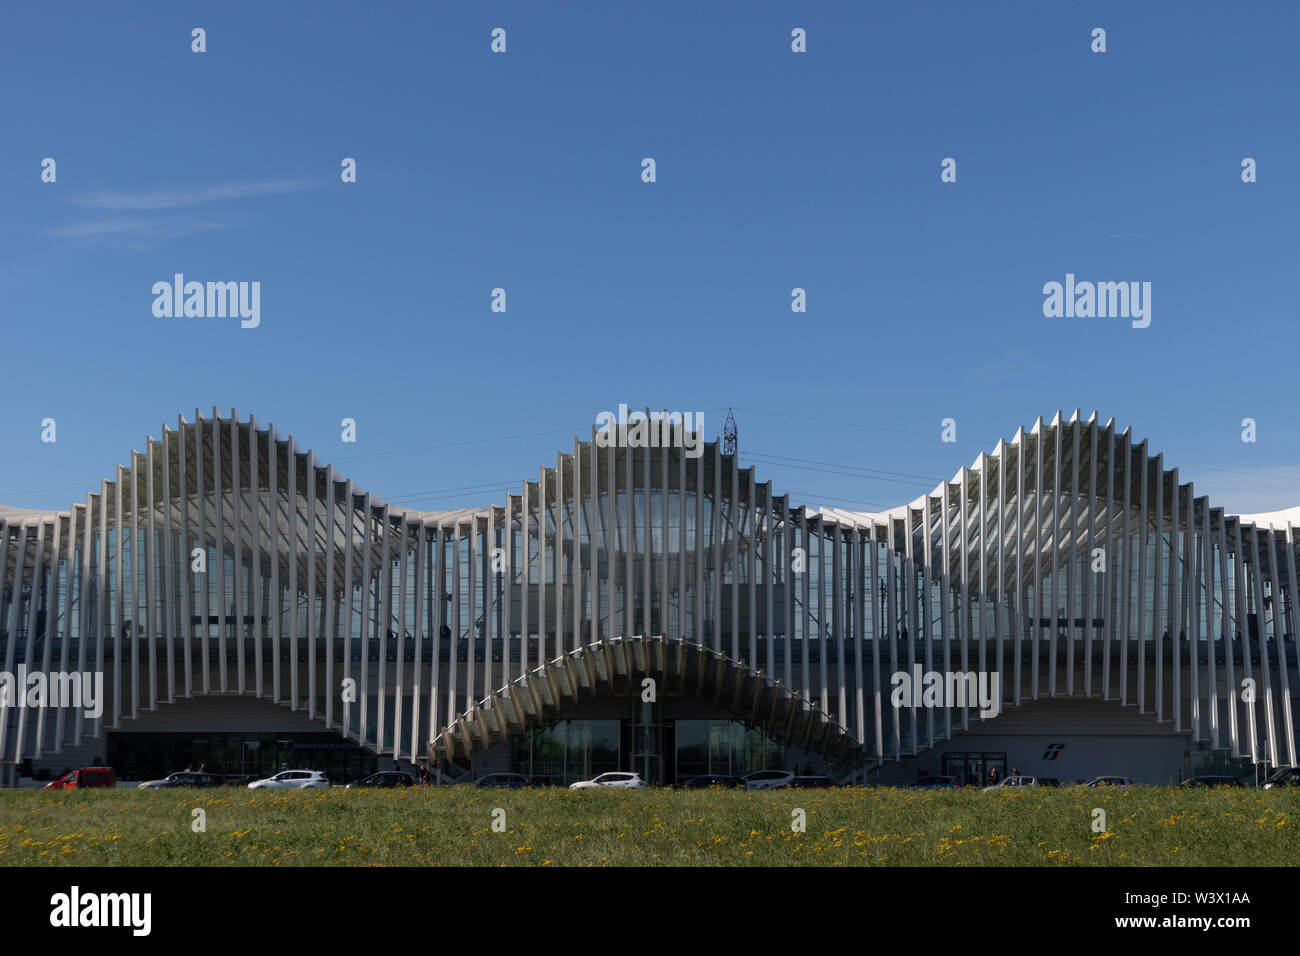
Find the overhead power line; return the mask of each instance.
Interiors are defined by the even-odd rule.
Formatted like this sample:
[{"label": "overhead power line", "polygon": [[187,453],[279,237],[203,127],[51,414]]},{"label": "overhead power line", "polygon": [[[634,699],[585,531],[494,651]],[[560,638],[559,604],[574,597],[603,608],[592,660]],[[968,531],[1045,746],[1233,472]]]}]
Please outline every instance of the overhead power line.
[{"label": "overhead power line", "polygon": [[[755,409],[736,406],[737,410],[775,417],[814,422],[842,427],[848,427],[876,431],[880,431],[932,439],[936,438],[936,431],[926,432],[853,422],[838,421],[806,416],[791,415],[787,413],[776,413]],[[980,439],[959,438],[955,441],[991,448],[996,445],[996,441],[990,442]]]},{"label": "overhead power line", "polygon": [[812,465],[824,465],[835,473],[886,481],[911,484],[927,484],[932,487],[942,483],[943,479],[917,474],[896,472],[880,469],[866,469],[858,466],[777,455],[759,452],[746,452],[742,457],[753,458],[756,462],[766,459],[768,463],[788,467],[806,468],[809,466],[796,463],[806,462]]}]

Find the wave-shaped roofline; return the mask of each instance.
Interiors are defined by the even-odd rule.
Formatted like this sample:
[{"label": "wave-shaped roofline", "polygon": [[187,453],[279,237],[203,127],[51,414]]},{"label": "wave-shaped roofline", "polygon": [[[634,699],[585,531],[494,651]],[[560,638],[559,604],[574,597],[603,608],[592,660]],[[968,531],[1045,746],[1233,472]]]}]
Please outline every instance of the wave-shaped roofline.
[{"label": "wave-shaped roofline", "polygon": [[[963,473],[979,473],[985,459],[999,458],[1008,446],[1020,444],[1026,435],[1035,435],[1045,428],[1056,428],[1075,423],[1098,424],[1099,430],[1111,429],[1116,438],[1130,435],[1131,428],[1117,431],[1113,417],[1102,424],[1095,410],[1085,420],[1077,408],[1068,420],[1059,409],[1048,423],[1039,417],[1027,431],[1021,426],[1010,440],[1000,439],[991,451],[981,453],[970,465],[958,469],[947,482],[942,482],[932,490],[909,501],[880,511],[857,511],[852,509],[807,507],[808,513],[857,524],[876,523],[903,518],[910,511],[924,508],[927,501],[939,494],[946,485],[961,482]],[[421,510],[395,504],[370,492],[372,503],[378,507],[387,507],[392,515],[404,515],[423,522],[444,523],[488,514],[491,508],[503,506],[496,503],[445,510]],[[196,413],[194,421],[186,421],[182,415],[178,420],[181,428],[214,422],[234,422],[240,424],[253,424],[258,431],[268,433],[274,441],[287,443],[295,453],[306,455],[316,467],[322,467],[313,451],[300,449],[292,436],[280,439],[273,424],[257,425],[255,415],[242,421],[232,408],[230,416],[222,416],[215,407],[211,416]],[[1300,504],[1272,511],[1247,514],[1223,510],[1224,515],[1258,527],[1285,528],[1289,525],[1300,525]],[[84,505],[77,502],[67,509],[37,509],[0,504],[0,519],[11,521],[43,520],[69,516],[73,510]],[[1147,444],[1144,439],[1133,446],[1143,448]],[[1146,451],[1151,458],[1158,457],[1154,452]],[[357,488],[357,494],[366,494],[363,489]],[[165,425],[168,432],[178,431]],[[132,458],[140,454],[133,450]],[[124,471],[132,466],[121,466]]]}]

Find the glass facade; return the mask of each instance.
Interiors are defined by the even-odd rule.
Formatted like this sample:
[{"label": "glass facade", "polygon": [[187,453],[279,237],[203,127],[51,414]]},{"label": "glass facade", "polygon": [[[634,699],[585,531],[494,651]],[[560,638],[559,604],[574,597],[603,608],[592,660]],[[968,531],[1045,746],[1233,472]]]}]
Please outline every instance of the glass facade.
[{"label": "glass facade", "polygon": [[[644,725],[638,720],[560,720],[511,739],[511,770],[528,776],[535,786],[563,786],[610,771],[634,771],[653,784],[674,784],[701,773],[717,773],[739,776],[762,769],[784,766],[785,747],[756,727],[725,719],[672,720]],[[809,760],[807,772],[822,772],[824,767]]]},{"label": "glass facade", "polygon": [[589,779],[601,773],[631,769],[621,765],[623,720],[562,720],[512,738],[511,752],[512,770],[529,776],[534,786],[563,786],[576,781]]},{"label": "glass facade", "polygon": [[378,770],[378,757],[354,742],[343,740],[331,733],[147,733],[108,733],[108,758],[121,780],[156,779],[191,766],[196,769],[205,764],[208,771],[219,774],[268,776],[284,769],[307,769],[324,771],[332,783],[347,783]]},{"label": "glass facade", "polygon": [[768,737],[761,729],[731,720],[677,720],[675,724],[675,775],[679,782],[692,776],[709,773],[741,776],[758,770],[784,767],[784,749],[780,742]]}]

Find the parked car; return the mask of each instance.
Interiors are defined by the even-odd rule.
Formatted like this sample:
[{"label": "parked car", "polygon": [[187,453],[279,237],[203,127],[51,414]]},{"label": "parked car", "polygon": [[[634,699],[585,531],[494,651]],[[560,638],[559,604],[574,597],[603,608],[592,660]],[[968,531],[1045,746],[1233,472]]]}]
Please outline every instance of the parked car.
[{"label": "parked car", "polygon": [[606,772],[590,780],[576,782],[570,785],[569,789],[574,790],[588,789],[600,787],[623,788],[644,788],[646,785],[643,779],[637,773],[623,772]]},{"label": "parked car", "polygon": [[921,777],[909,784],[907,789],[937,789],[958,788],[959,784],[956,777],[943,775],[931,775]]},{"label": "parked car", "polygon": [[760,790],[782,788],[790,786],[794,780],[795,775],[789,771],[771,769],[757,771],[743,777],[742,782],[746,790]]},{"label": "parked car", "polygon": [[59,778],[45,785],[42,789],[77,789],[107,787],[116,787],[116,781],[113,769],[105,767],[93,767],[74,770]]},{"label": "parked car", "polygon": [[1202,775],[1189,778],[1181,782],[1178,786],[1185,787],[1218,787],[1222,786],[1239,788],[1244,786],[1240,779],[1229,775]]},{"label": "parked car", "polygon": [[1284,786],[1300,786],[1300,767],[1276,769],[1262,785],[1262,789],[1271,789]]},{"label": "parked car", "polygon": [[1014,788],[1031,787],[1039,787],[1042,785],[1036,777],[1020,775],[1022,776],[1009,776],[1000,781],[996,784],[984,787],[982,792],[1009,790]]},{"label": "parked car", "polygon": [[828,788],[837,786],[835,782],[831,777],[819,775],[806,775],[795,777],[790,785],[793,788]]},{"label": "parked car", "polygon": [[680,787],[687,789],[700,789],[715,786],[726,788],[736,788],[741,785],[739,780],[733,776],[721,774],[704,774],[691,777],[681,782]]},{"label": "parked car", "polygon": [[253,781],[247,785],[248,789],[292,789],[325,788],[330,786],[328,779],[323,772],[308,770],[286,770],[264,779]]},{"label": "parked car", "polygon": [[137,783],[137,789],[149,789],[183,787],[212,787],[224,785],[226,781],[222,775],[203,772],[186,771],[171,773],[165,778]]},{"label": "parked car", "polygon": [[399,771],[380,771],[348,784],[345,789],[376,788],[390,788],[414,786],[417,782],[414,776],[408,773]]},{"label": "parked car", "polygon": [[482,788],[506,788],[517,789],[529,786],[529,780],[525,775],[511,772],[494,772],[486,775],[473,782],[474,786]]},{"label": "parked car", "polygon": [[1112,786],[1131,786],[1135,785],[1135,780],[1124,776],[1110,775],[1096,776],[1083,782],[1080,786],[1087,787]]}]

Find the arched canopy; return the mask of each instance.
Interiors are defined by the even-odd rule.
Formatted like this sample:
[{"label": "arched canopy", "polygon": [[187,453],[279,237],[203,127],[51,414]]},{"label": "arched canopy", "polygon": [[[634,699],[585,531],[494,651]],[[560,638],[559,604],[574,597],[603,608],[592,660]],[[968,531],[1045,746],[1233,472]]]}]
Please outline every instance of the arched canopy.
[{"label": "arched canopy", "polygon": [[645,678],[654,680],[656,696],[690,696],[713,703],[730,714],[813,752],[845,762],[859,763],[863,757],[861,744],[825,712],[815,707],[808,699],[746,665],[708,647],[677,638],[635,636],[609,639],[582,646],[538,667],[497,690],[460,715],[429,747],[430,758],[437,761],[485,749],[514,734],[557,718],[583,700],[607,693],[640,692]]}]

